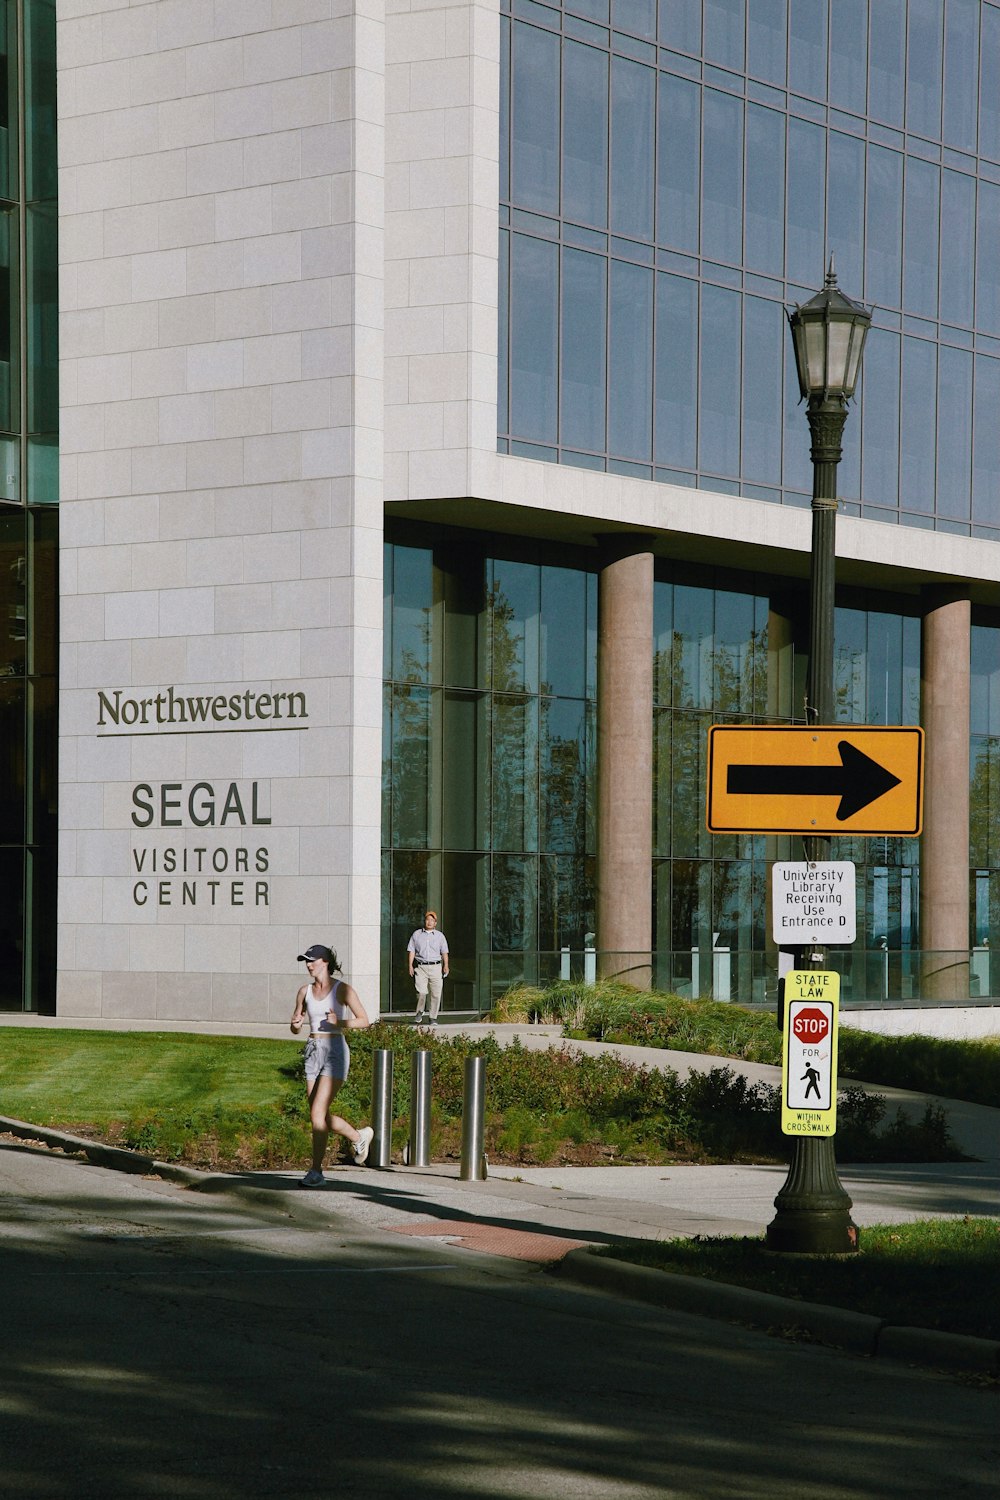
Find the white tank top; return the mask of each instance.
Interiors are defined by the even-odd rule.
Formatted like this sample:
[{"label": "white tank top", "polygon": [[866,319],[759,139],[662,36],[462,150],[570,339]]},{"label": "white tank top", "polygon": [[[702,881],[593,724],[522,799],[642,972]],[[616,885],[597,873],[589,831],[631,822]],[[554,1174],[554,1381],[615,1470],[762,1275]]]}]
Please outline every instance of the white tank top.
[{"label": "white tank top", "polygon": [[343,1022],[350,1013],[350,1007],[340,1000],[339,995],[341,981],[334,981],[331,992],[319,999],[315,998],[312,984],[307,987],[305,1003],[309,1018],[311,1032],[332,1032],[333,1029],[326,1018],[331,1009],[339,1022]]}]

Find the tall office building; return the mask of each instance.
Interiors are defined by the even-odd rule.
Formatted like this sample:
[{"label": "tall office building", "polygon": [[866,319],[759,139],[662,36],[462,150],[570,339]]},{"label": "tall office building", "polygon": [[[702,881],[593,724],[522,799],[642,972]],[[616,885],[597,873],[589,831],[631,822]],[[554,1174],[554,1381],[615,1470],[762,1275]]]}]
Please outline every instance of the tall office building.
[{"label": "tall office building", "polygon": [[765,917],[767,860],[797,852],[789,842],[705,831],[705,731],[713,721],[788,722],[803,717],[812,469],[783,310],[818,290],[832,252],[843,291],[874,307],[861,388],[846,425],[838,535],[836,694],[843,721],[925,724],[928,773],[924,839],[839,840],[858,868],[859,948],[894,966],[919,949],[948,953],[992,993],[988,947],[1000,924],[1000,840],[993,827],[1000,759],[1000,4],[950,0],[415,0],[388,7],[312,0],[3,0],[5,131],[0,153],[4,301],[0,313],[4,647],[0,1005],[79,1017],[284,1019],[303,942],[331,940],[366,1002],[408,1009],[404,940],[431,903],[453,948],[451,1006],[482,1007],[507,977],[584,938],[659,977],[762,999],[773,971]]}]

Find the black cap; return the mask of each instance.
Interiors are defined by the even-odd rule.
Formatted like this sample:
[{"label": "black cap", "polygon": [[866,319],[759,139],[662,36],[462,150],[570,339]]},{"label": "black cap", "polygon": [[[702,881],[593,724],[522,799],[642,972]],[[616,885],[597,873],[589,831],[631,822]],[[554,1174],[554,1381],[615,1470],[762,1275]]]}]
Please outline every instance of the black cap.
[{"label": "black cap", "polygon": [[308,962],[316,960],[324,960],[328,965],[332,963],[333,955],[331,949],[321,944],[315,944],[306,949],[306,951],[298,956],[298,960]]}]

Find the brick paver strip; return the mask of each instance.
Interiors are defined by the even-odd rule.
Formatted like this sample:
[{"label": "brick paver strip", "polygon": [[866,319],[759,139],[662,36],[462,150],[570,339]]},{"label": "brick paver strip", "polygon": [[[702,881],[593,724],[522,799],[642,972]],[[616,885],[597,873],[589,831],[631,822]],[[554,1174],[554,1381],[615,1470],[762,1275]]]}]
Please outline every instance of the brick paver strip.
[{"label": "brick paver strip", "polygon": [[427,1223],[383,1226],[399,1233],[414,1236],[443,1238],[457,1243],[460,1247],[510,1258],[539,1262],[551,1262],[559,1260],[571,1250],[585,1248],[589,1242],[472,1221],[450,1221],[437,1220]]}]

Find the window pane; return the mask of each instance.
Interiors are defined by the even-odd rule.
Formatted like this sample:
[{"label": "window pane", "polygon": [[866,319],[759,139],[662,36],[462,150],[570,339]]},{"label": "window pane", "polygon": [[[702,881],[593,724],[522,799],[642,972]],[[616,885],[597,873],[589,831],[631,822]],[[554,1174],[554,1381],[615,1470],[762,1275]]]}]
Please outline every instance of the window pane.
[{"label": "window pane", "polygon": [[55,677],[34,679],[28,683],[28,751],[30,759],[30,782],[31,792],[28,814],[30,825],[27,830],[27,838],[31,843],[53,847],[57,840],[58,736],[57,693]]},{"label": "window pane", "polygon": [[392,674],[395,681],[414,683],[430,681],[433,590],[432,554],[431,550],[396,546],[394,550],[392,616],[393,661]]},{"label": "window pane", "polygon": [[830,52],[829,97],[832,106],[860,115],[866,112],[867,49],[868,35],[868,0],[830,0]]},{"label": "window pane", "polygon": [[393,689],[391,775],[392,797],[391,819],[395,847],[425,848],[433,842],[431,815],[432,775],[431,759],[433,690],[419,687],[400,686]]},{"label": "window pane", "polygon": [[783,241],[785,158],[785,117],[775,111],[747,104],[746,174],[746,236],[745,259],[748,268],[775,277],[783,275]]},{"label": "window pane", "polygon": [[0,428],[9,432],[17,430],[20,425],[18,410],[18,306],[17,227],[16,210],[0,210]]},{"label": "window pane", "polygon": [[494,857],[492,862],[490,910],[492,951],[523,953],[537,947],[537,860],[507,855]]},{"label": "window pane", "polygon": [[939,350],[937,503],[937,514],[955,520],[968,520],[970,515],[971,445],[972,411],[972,353],[942,345]]},{"label": "window pane", "polygon": [[726,68],[742,71],[744,66],[744,0],[704,0],[704,42],[706,59]]},{"label": "window pane", "polygon": [[868,150],[866,272],[866,294],[869,300],[886,307],[897,308],[901,305],[902,248],[901,244],[903,155],[871,144]]},{"label": "window pane", "polygon": [[712,677],[711,662],[713,635],[713,592],[708,589],[676,585],[674,591],[673,669],[673,702],[675,707],[697,707],[709,709],[712,703]]},{"label": "window pane", "polygon": [[495,691],[537,693],[539,681],[540,577],[538,565],[497,559],[492,563],[493,573],[490,601],[492,668],[492,685]]},{"label": "window pane", "polygon": [[27,197],[29,201],[54,200],[57,192],[56,171],[57,162],[56,139],[56,53],[55,0],[26,0],[24,8],[25,82],[25,144]]},{"label": "window pane", "polygon": [[820,127],[790,117],[788,124],[788,183],[786,241],[786,274],[789,280],[805,286],[820,285],[825,271],[824,251],[825,247],[824,213],[825,199],[825,133]]},{"label": "window pane", "polygon": [[[0,848],[0,887],[4,892],[4,899],[0,909],[0,1011],[21,1011],[24,1007],[24,851],[20,848],[8,849]],[[0,712],[2,712],[2,689],[0,689]],[[5,796],[0,789],[0,800]]]},{"label": "window pane", "polygon": [[537,28],[516,24],[513,30],[513,99],[512,200],[522,206],[552,213],[559,211],[559,38]]},{"label": "window pane", "polygon": [[785,86],[787,30],[786,0],[748,0],[747,37],[748,58],[747,63],[748,72],[759,79],[781,87]]},{"label": "window pane", "polygon": [[512,239],[511,321],[511,431],[520,438],[553,444],[556,440],[558,274],[558,246],[516,234]]},{"label": "window pane", "polygon": [[538,699],[533,697],[496,695],[493,702],[493,773],[492,846],[494,850],[529,851],[538,849]]},{"label": "window pane", "polygon": [[609,368],[609,451],[618,458],[649,462],[651,458],[652,400],[652,271],[623,262],[611,261],[611,322]]},{"label": "window pane", "polygon": [[585,706],[582,700],[559,698],[545,698],[540,701],[540,807],[541,818],[540,847],[547,852],[571,854],[583,850],[586,817],[585,736]]},{"label": "window pane", "polygon": [[869,504],[894,507],[898,504],[898,431],[899,423],[900,341],[898,335],[872,327],[866,342],[864,355],[862,405],[863,448],[862,499]]},{"label": "window pane", "polygon": [[500,66],[499,121],[500,157],[499,192],[500,202],[508,202],[510,198],[510,100],[511,74],[511,23],[508,17],[500,16]]},{"label": "window pane", "polygon": [[886,124],[901,128],[903,124],[903,69],[906,31],[905,26],[905,8],[903,0],[877,0],[870,8],[869,63],[869,106],[872,116]]},{"label": "window pane", "polygon": [[660,40],[664,45],[683,52],[700,53],[702,37],[702,0],[672,0],[672,3],[661,3],[659,7],[659,24]]},{"label": "window pane", "polygon": [[942,220],[940,284],[940,315],[943,321],[971,328],[973,317],[975,248],[975,178],[945,169],[942,179]]},{"label": "window pane", "polygon": [[605,411],[606,379],[606,286],[607,262],[601,257],[565,248],[563,254],[561,405],[560,441],[565,446],[604,452],[606,440]]},{"label": "window pane", "polygon": [[580,571],[543,565],[541,572],[540,692],[582,699],[586,694],[586,591],[588,575]]},{"label": "window pane", "polygon": [[717,589],[715,593],[715,619],[713,661],[713,710],[720,713],[748,713],[752,711],[753,697],[753,647],[754,601],[752,595]]},{"label": "window pane", "polygon": [[659,112],[657,237],[660,242],[682,251],[697,253],[699,242],[701,92],[697,84],[663,73],[660,78]]},{"label": "window pane", "polygon": [[710,259],[736,264],[740,263],[742,248],[742,176],[743,104],[741,100],[714,90],[706,90],[704,96],[703,216],[702,231],[702,254]]},{"label": "window pane", "polygon": [[25,529],[25,512],[6,510],[0,514],[0,621],[4,622],[0,637],[0,679],[23,676],[26,668],[28,623],[28,562]]},{"label": "window pane", "polygon": [[863,260],[865,181],[865,150],[864,141],[834,131],[829,138],[829,186],[827,251],[834,252],[839,283],[851,296],[859,297],[863,286]]},{"label": "window pane", "polygon": [[935,319],[938,314],[938,239],[940,184],[940,168],[910,156],[906,161],[905,194],[904,274],[904,308],[909,313]]},{"label": "window pane", "polygon": [[923,340],[904,338],[901,413],[900,505],[903,510],[932,514],[934,507],[934,480],[936,469],[936,420],[937,352],[935,346]]},{"label": "window pane", "polygon": [[32,433],[53,433],[58,427],[58,306],[57,219],[54,205],[28,208],[26,227],[27,279],[27,346],[28,430]]},{"label": "window pane", "polygon": [[611,81],[612,94],[611,149],[611,227],[615,233],[641,239],[651,239],[653,220],[655,71],[649,68],[617,57],[612,60]]},{"label": "window pane", "polygon": [[[0,4],[0,198],[10,199],[18,197],[17,174],[17,69],[16,18],[12,0],[3,0]],[[53,146],[53,176],[55,151]],[[53,45],[52,62],[55,55]]]},{"label": "window pane", "polygon": [[826,32],[827,22],[827,5],[813,0],[789,0],[789,81],[797,93],[825,100],[827,88],[826,80],[827,46]]},{"label": "window pane", "polygon": [[510,323],[509,288],[510,266],[510,234],[502,229],[499,235],[498,293],[498,434],[506,434],[509,429],[509,392],[510,358],[509,339]]},{"label": "window pane", "polygon": [[743,437],[742,472],[745,479],[768,485],[781,485],[781,386],[782,340],[786,334],[783,308],[780,304],[748,296],[744,302],[744,346],[745,376],[743,384]]},{"label": "window pane", "polygon": [[908,11],[908,41],[906,123],[909,131],[936,140],[940,138],[941,122],[943,18],[940,0],[910,0]]},{"label": "window pane", "polygon": [[978,355],[975,360],[975,385],[973,475],[973,521],[978,524],[1000,527],[1000,422],[996,419],[1000,409],[1000,361]]},{"label": "window pane", "polygon": [[698,329],[697,322],[698,288],[696,283],[688,279],[661,274],[656,277],[656,356],[655,463],[666,467],[692,470],[696,468],[698,349]]},{"label": "window pane", "polygon": [[977,97],[976,81],[979,74],[979,25],[980,11],[987,8],[975,0],[946,0],[945,19],[944,118],[943,138],[947,145],[972,152],[976,151]]},{"label": "window pane", "polygon": [[25,683],[23,679],[0,679],[0,844],[23,844],[25,836],[26,781],[25,774]]},{"label": "window pane", "polygon": [[563,119],[563,216],[570,220],[602,227],[607,223],[608,132],[608,58],[606,54],[567,39],[564,44]]},{"label": "window pane", "polygon": [[710,475],[737,476],[739,472],[739,424],[741,377],[740,362],[740,295],[706,284],[702,290],[702,314],[699,459],[701,469]]},{"label": "window pane", "polygon": [[1000,255],[984,253],[985,247],[1000,244],[1000,187],[980,180],[978,191],[978,243],[981,248],[977,259],[976,276],[976,322],[979,330],[994,335],[1000,334]]},{"label": "window pane", "polygon": [[656,38],[656,0],[613,0],[611,26],[643,37]]},{"label": "window pane", "polygon": [[994,162],[1000,161],[1000,9],[985,4],[982,9],[982,37],[981,78],[979,92],[979,151]]}]

